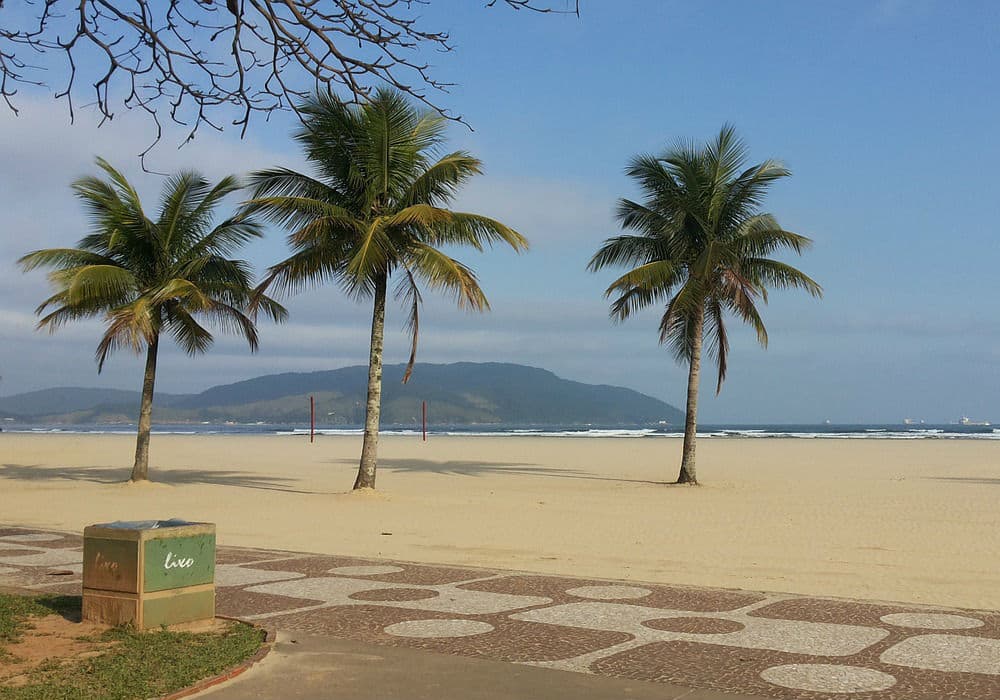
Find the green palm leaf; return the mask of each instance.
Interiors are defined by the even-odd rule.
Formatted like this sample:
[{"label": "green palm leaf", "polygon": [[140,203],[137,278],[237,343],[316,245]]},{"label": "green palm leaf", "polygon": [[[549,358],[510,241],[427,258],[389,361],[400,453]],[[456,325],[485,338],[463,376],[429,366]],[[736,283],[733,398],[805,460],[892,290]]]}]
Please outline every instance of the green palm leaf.
[{"label": "green palm leaf", "polygon": [[415,364],[419,335],[419,314],[422,297],[415,277],[411,270],[404,266],[405,276],[401,279],[396,291],[397,298],[403,298],[408,302],[410,309],[405,326],[411,340],[411,349],[402,380],[404,384],[409,381]]},{"label": "green palm leaf", "polygon": [[482,311],[490,309],[489,303],[472,270],[463,264],[429,245],[417,244],[410,249],[408,259],[408,267],[432,289],[443,292],[452,297],[460,309]]},{"label": "green palm leaf", "polygon": [[822,287],[808,276],[792,266],[776,260],[755,257],[742,260],[743,270],[747,277],[763,288],[771,287],[778,289],[803,289],[812,296],[817,298],[822,296]]},{"label": "green palm leaf", "polygon": [[[89,219],[90,232],[83,236],[76,248],[58,248],[35,251],[18,260],[24,271],[47,267],[54,293],[38,306],[39,326],[53,331],[68,321],[101,316],[106,327],[95,352],[99,372],[113,352],[123,348],[147,355],[133,480],[146,478],[150,421],[157,352],[161,333],[167,331],[189,355],[204,352],[212,343],[212,332],[198,321],[202,318],[221,330],[242,335],[254,351],[259,340],[252,320],[243,311],[254,295],[252,270],[247,262],[226,257],[250,240],[261,235],[260,225],[241,213],[213,226],[214,213],[222,199],[241,187],[236,177],[226,177],[214,185],[195,172],[182,172],[166,179],[156,221],[147,218],[136,190],[120,172],[100,158],[96,161],[106,178],[90,176],[78,179],[72,186]],[[261,294],[256,305],[277,320],[284,317],[286,311],[273,300]]]},{"label": "green palm leaf", "polygon": [[808,238],[782,229],[773,215],[758,211],[770,184],[791,174],[780,162],[769,160],[746,167],[747,147],[728,124],[704,147],[682,142],[659,155],[641,154],[630,161],[626,171],[643,193],[642,201],[620,200],[616,214],[620,225],[631,233],[606,239],[587,265],[591,271],[623,266],[631,268],[611,283],[605,295],[611,297],[610,316],[620,322],[641,309],[667,301],[659,326],[660,342],[670,348],[676,360],[689,365],[687,416],[680,482],[695,482],[694,451],[698,387],[702,347],[707,337],[709,355],[716,360],[718,393],[728,372],[729,341],[724,319],[730,313],[754,329],[761,345],[767,347],[768,335],[756,302],[766,302],[769,289],[800,288],[817,297],[823,292],[818,284],[796,268],[768,256],[780,251],[804,252],[812,243]]},{"label": "green palm leaf", "polygon": [[213,334],[196,321],[193,315],[183,308],[175,307],[164,313],[164,328],[172,336],[174,340],[188,355],[192,356],[206,352],[214,342]]},{"label": "green palm leaf", "polygon": [[482,165],[480,160],[463,151],[459,151],[444,156],[428,168],[411,182],[406,193],[401,200],[401,204],[407,205],[421,203],[439,206],[449,203],[460,188],[473,177],[482,173]]},{"label": "green palm leaf", "polygon": [[[518,232],[494,219],[471,213],[455,212],[446,207],[463,184],[481,172],[481,161],[461,150],[437,157],[436,151],[444,142],[447,121],[438,114],[419,110],[396,91],[383,88],[362,105],[345,104],[329,93],[321,93],[301,104],[302,126],[295,134],[315,172],[306,175],[277,167],[250,175],[253,197],[243,206],[246,213],[258,214],[287,230],[292,255],[271,267],[256,291],[261,296],[269,289],[284,294],[333,281],[350,297],[372,299],[372,343],[370,349],[369,388],[362,462],[356,487],[373,485],[381,390],[381,359],[387,290],[392,275],[400,273],[395,295],[408,306],[407,329],[410,333],[410,355],[403,381],[408,380],[416,359],[422,284],[451,297],[462,308],[484,311],[490,306],[471,269],[438,249],[445,246],[465,245],[479,250],[500,243],[519,251],[527,250],[527,241]],[[251,314],[262,308],[259,295],[251,303]]]}]

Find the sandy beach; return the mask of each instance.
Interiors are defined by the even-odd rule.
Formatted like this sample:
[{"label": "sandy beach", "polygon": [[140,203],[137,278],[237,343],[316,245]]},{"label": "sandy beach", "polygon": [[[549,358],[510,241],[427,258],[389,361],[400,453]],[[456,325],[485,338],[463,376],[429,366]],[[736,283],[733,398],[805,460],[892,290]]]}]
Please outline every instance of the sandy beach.
[{"label": "sandy beach", "polygon": [[377,493],[350,494],[361,438],[319,436],[315,444],[300,436],[152,436],[151,485],[125,485],[134,447],[133,435],[41,435],[0,433],[0,523],[79,531],[87,524],[111,520],[177,517],[217,523],[220,543],[597,577],[995,609],[1000,609],[1000,441],[720,439],[699,442],[700,488],[663,486],[675,476],[681,443],[675,439],[468,437],[383,437]]}]

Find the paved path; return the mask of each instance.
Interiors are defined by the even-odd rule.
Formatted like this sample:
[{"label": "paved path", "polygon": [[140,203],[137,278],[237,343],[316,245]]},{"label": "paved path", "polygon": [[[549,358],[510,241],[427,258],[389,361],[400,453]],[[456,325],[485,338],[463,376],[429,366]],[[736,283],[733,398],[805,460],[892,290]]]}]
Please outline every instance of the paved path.
[{"label": "paved path", "polygon": [[[942,609],[739,591],[612,582],[300,553],[219,547],[216,571],[218,613],[257,621],[280,630],[335,637],[369,645],[427,650],[467,657],[727,693],[740,693],[787,700],[826,700],[848,697],[858,700],[997,700],[1000,696],[1000,613]],[[0,584],[60,592],[80,592],[81,537],[0,527]]]},{"label": "paved path", "polygon": [[548,669],[384,645],[377,645],[329,637],[280,632],[272,652],[260,663],[236,679],[195,696],[211,700],[397,700],[767,700],[743,695],[734,695],[651,682],[635,681]]}]

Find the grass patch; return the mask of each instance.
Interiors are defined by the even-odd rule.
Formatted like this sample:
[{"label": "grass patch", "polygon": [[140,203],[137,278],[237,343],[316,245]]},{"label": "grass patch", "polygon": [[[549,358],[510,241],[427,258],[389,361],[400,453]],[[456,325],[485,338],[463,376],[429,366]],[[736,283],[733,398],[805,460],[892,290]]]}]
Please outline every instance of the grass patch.
[{"label": "grass patch", "polygon": [[9,644],[17,643],[24,631],[30,627],[30,618],[40,617],[52,614],[79,615],[81,602],[79,597],[50,595],[33,597],[4,594],[0,594],[0,661],[9,655],[4,647]]},{"label": "grass patch", "polygon": [[[113,643],[102,655],[91,658],[48,661],[29,671],[26,684],[15,687],[0,687],[0,700],[134,700],[164,695],[191,685],[201,679],[218,674],[252,656],[261,646],[263,639],[262,631],[245,624],[229,623],[225,631],[200,633],[157,631],[144,633],[125,628],[111,629],[97,636],[95,641],[101,644]],[[50,596],[35,598],[0,595],[0,648],[29,632],[31,617],[52,614],[79,614],[80,598]]]}]

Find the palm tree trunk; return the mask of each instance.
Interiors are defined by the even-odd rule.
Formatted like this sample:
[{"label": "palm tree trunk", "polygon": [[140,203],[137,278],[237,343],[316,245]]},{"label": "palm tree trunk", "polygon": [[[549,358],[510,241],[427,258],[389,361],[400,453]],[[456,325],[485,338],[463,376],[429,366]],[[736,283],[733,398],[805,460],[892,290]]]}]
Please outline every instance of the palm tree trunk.
[{"label": "palm tree trunk", "polygon": [[365,427],[362,451],[358,474],[353,489],[375,488],[380,415],[384,327],[387,284],[387,277],[383,275],[376,282],[371,337]]},{"label": "palm tree trunk", "polygon": [[681,465],[677,483],[697,485],[695,452],[696,446],[697,412],[701,357],[703,341],[704,313],[704,305],[701,305],[696,313],[694,321],[694,334],[688,380],[684,438]]},{"label": "palm tree trunk", "polygon": [[148,345],[141,399],[136,448],[134,465],[129,480],[133,482],[148,480],[148,464],[151,423],[158,345],[158,335],[155,335]]}]

